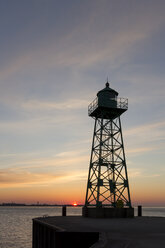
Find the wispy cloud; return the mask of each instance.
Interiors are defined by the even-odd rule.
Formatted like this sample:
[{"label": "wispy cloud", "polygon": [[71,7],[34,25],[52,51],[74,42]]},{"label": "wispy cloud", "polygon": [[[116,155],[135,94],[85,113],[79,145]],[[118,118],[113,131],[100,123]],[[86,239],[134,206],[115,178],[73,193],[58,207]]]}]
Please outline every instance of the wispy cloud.
[{"label": "wispy cloud", "polygon": [[17,185],[17,186],[21,184],[34,183],[36,184],[40,182],[50,182],[55,179],[61,177],[61,175],[54,175],[43,173],[45,174],[38,173],[34,173],[27,171],[19,169],[19,171],[14,169],[10,169],[6,170],[0,170],[0,176],[1,186],[7,186],[11,187],[13,185]]},{"label": "wispy cloud", "polygon": [[2,67],[0,71],[0,79],[2,80],[6,78],[10,75],[12,75],[16,73],[27,66],[28,64],[32,63],[32,56],[31,58],[32,52],[31,54],[29,53],[23,53],[25,54],[21,54],[16,57],[14,61],[14,59],[12,59],[9,61],[7,66],[6,67]]},{"label": "wispy cloud", "polygon": [[139,154],[143,154],[144,153],[153,151],[159,149],[159,148],[155,146],[151,146],[149,147],[142,147],[128,148],[127,151],[128,156],[131,156],[129,155],[133,156]]},{"label": "wispy cloud", "polygon": [[[50,151],[48,151],[49,155],[41,156],[41,152],[35,153],[27,153],[19,154],[12,159],[13,160],[7,161],[9,170],[11,169],[14,170],[24,170],[31,171],[36,169],[40,169],[40,171],[42,170],[43,172],[48,170],[49,168],[53,172],[60,172],[64,170],[64,167],[66,172],[69,171],[73,172],[77,170],[78,167],[80,169],[81,165],[86,165],[81,168],[83,170],[88,166],[89,158],[87,154],[86,155],[86,150],[80,149],[74,149],[76,150],[71,150],[54,154],[54,152],[50,153]],[[1,161],[2,167],[3,165]],[[46,155],[46,150],[45,153]],[[6,168],[6,163],[5,166]]]},{"label": "wispy cloud", "polygon": [[17,132],[26,134],[30,133],[41,132],[41,130],[47,130],[47,132],[49,132],[48,127],[50,128],[51,127],[55,129],[55,128],[59,127],[59,130],[62,126],[68,125],[73,124],[73,122],[76,123],[80,122],[80,121],[73,113],[69,115],[63,114],[65,115],[59,114],[53,115],[46,113],[44,114],[46,115],[39,116],[39,113],[37,117],[29,115],[28,118],[26,116],[20,120],[14,120],[4,121],[0,123],[0,131],[3,132],[5,131],[6,132],[8,131],[10,133]]},{"label": "wispy cloud", "polygon": [[68,99],[62,102],[48,102],[43,101],[31,100],[22,104],[22,107],[27,110],[51,110],[55,109],[60,110],[64,110],[66,111],[68,109],[77,109],[86,108],[88,106],[89,102],[88,100],[82,99]]},{"label": "wispy cloud", "polygon": [[139,168],[130,168],[129,171],[129,178],[138,178],[136,177],[141,178],[156,178],[161,176],[161,174],[157,173],[149,172],[151,171],[146,171],[145,169]]},{"label": "wispy cloud", "polygon": [[86,173],[79,171],[81,172],[64,173],[65,172],[57,173],[40,173],[38,172],[36,173],[24,170],[18,169],[20,170],[9,169],[7,170],[0,170],[0,184],[1,188],[10,188],[17,187],[15,188],[28,187],[32,187],[35,185],[42,187],[40,186],[49,186],[52,184],[59,184],[63,182],[68,183],[68,182],[72,182],[76,180],[82,180],[86,179]]},{"label": "wispy cloud", "polygon": [[[165,122],[164,120],[162,121],[153,123],[149,123],[141,125],[140,125],[136,127],[125,130],[124,135],[130,138],[131,136],[134,137],[136,136],[136,143],[139,139],[141,143],[145,141],[146,143],[147,141],[150,142],[156,140],[162,140],[163,142],[165,135]],[[152,147],[154,148],[153,144]]]},{"label": "wispy cloud", "polygon": [[[47,41],[47,42],[37,44],[37,47],[27,51],[23,54],[17,55],[5,68],[1,69],[0,74],[1,80],[7,77],[11,76],[17,72],[21,71],[22,68],[32,69],[34,66],[41,69],[44,68],[54,68],[57,66],[63,67],[65,66],[80,69],[105,61],[110,60],[112,65],[117,63],[119,65],[120,61],[124,62],[126,52],[129,54],[131,47],[144,40],[151,37],[160,28],[164,25],[164,15],[161,14],[164,10],[160,7],[155,8],[144,5],[146,12],[142,13],[140,7],[137,11],[135,18],[132,22],[128,22],[128,18],[124,17],[124,13],[119,11],[120,18],[124,21],[117,21],[118,29],[113,30],[110,24],[108,30],[104,23],[108,23],[116,18],[113,13],[109,16],[109,10],[113,9],[113,4],[106,3],[108,8],[104,9],[106,5],[98,4],[91,12],[86,19],[76,24],[72,28],[68,33],[62,35],[57,42],[56,36],[49,39],[49,35]],[[104,21],[101,15],[104,13]],[[155,12],[160,13],[156,15]],[[139,11],[140,15],[137,15]],[[88,37],[85,40],[84,37]],[[99,26],[100,28],[98,33]]]},{"label": "wispy cloud", "polygon": [[[11,161],[8,161],[8,165],[0,169],[0,185],[2,188],[21,187],[32,187],[33,185],[44,186],[49,186],[52,184],[59,184],[63,182],[67,183],[68,182],[72,183],[73,182],[79,180],[83,181],[87,179],[87,172],[86,167],[88,167],[88,157],[81,148],[80,150],[76,149],[77,150],[69,150],[64,152],[60,152],[51,157],[43,157],[45,156],[40,157],[40,152],[39,154],[35,153],[23,154],[19,154],[20,158],[14,154],[4,154],[9,155],[13,158]],[[29,155],[29,158],[26,156]]]}]

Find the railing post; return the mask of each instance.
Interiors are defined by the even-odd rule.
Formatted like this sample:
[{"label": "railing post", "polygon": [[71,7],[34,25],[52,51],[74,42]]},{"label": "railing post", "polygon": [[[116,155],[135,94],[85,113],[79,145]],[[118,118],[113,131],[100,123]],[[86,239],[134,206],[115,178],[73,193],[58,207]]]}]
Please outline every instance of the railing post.
[{"label": "railing post", "polygon": [[63,205],[62,208],[62,216],[66,216],[66,205]]},{"label": "railing post", "polygon": [[138,206],[138,216],[141,217],[142,215],[142,206]]}]

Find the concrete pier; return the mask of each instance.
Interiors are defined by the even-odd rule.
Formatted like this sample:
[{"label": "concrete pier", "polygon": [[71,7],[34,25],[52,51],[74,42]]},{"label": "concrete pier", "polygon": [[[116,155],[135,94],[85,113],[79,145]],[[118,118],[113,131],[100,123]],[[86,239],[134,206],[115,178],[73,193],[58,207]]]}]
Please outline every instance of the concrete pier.
[{"label": "concrete pier", "polygon": [[110,219],[100,218],[84,218],[80,216],[66,216],[64,217],[58,216],[54,217],[39,218],[33,219],[33,248],[54,248],[75,247],[84,248],[89,247],[96,248],[100,247],[105,248],[121,248],[125,247],[130,248],[165,248],[165,218],[161,217],[145,217],[123,218],[114,218]]},{"label": "concrete pier", "polygon": [[[83,228],[78,228],[78,226],[74,226],[74,228],[67,227],[67,225],[65,224],[61,226],[62,223],[58,223],[58,227],[56,224],[57,219],[61,222],[60,220],[62,220],[62,222],[67,223],[63,220],[63,218],[67,218],[69,220],[65,215],[62,217],[49,217],[39,218],[33,219],[33,233],[32,248],[66,248],[64,247],[81,248],[90,247],[99,240],[99,232],[93,231],[92,230],[88,231],[87,231]],[[72,220],[70,224],[74,224]]]}]

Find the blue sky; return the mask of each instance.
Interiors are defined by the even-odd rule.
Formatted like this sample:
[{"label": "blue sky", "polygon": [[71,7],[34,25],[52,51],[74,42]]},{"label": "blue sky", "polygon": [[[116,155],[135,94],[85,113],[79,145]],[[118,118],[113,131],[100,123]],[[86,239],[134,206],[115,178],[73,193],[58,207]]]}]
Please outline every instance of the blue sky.
[{"label": "blue sky", "polygon": [[123,131],[131,193],[134,204],[155,205],[165,205],[165,185],[164,181],[165,173],[164,161],[165,135],[165,81],[165,48],[165,2],[160,0],[154,1],[150,0],[124,0],[92,0],[88,1],[72,0],[68,1],[38,0],[3,0],[0,4],[0,28],[1,32],[0,45],[0,162],[0,202],[8,201],[45,202],[65,202],[73,200],[84,202],[93,128],[93,120],[87,116],[87,106],[95,98],[97,91],[103,88],[108,75],[111,87],[118,91],[120,97],[127,97],[129,101],[129,109],[122,117]]}]

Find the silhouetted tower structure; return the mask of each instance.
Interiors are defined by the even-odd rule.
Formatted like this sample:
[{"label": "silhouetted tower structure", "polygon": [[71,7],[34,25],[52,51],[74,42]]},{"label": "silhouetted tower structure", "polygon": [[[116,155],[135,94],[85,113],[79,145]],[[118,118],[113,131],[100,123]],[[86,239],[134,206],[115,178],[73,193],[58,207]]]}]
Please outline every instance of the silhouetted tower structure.
[{"label": "silhouetted tower structure", "polygon": [[96,99],[89,105],[88,110],[88,115],[94,118],[95,121],[91,154],[87,187],[85,205],[86,208],[94,207],[97,208],[107,207],[112,208],[120,208],[124,207],[131,208],[131,203],[128,179],[126,163],[123,140],[121,123],[120,118],[121,114],[125,112],[128,108],[128,99],[122,98],[118,98],[118,92],[117,92],[109,87],[108,81],[105,88],[97,93]]}]

